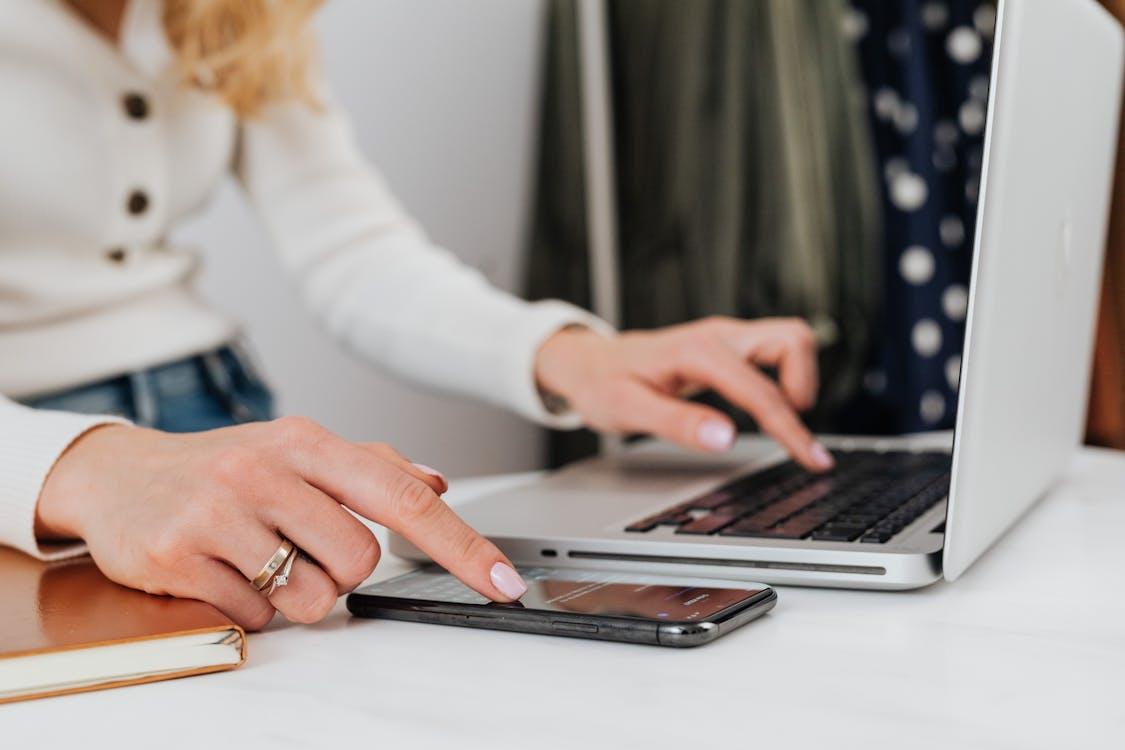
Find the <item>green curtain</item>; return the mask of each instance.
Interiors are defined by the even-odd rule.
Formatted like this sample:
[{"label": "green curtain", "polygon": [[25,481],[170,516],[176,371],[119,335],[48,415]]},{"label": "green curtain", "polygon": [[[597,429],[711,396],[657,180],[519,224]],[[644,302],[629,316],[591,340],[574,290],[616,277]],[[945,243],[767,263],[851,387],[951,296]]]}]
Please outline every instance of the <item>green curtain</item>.
[{"label": "green curtain", "polygon": [[[832,412],[858,389],[871,346],[881,286],[879,194],[858,66],[853,48],[840,31],[844,0],[607,0],[615,135],[623,324],[629,328],[652,328],[716,313],[743,316],[798,315],[812,321],[822,341],[820,405],[809,420],[817,427],[831,430]],[[529,290],[533,297],[558,297],[588,306],[590,298],[584,204],[579,49],[575,0],[550,0],[537,191],[529,263]],[[550,460],[556,465],[593,450],[590,436],[554,436]]]}]

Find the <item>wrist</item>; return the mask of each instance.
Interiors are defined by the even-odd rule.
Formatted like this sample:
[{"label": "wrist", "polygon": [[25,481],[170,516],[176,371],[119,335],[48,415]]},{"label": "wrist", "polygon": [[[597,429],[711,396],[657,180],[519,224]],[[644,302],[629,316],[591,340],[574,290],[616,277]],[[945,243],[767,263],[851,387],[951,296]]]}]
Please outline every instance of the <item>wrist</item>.
[{"label": "wrist", "polygon": [[35,521],[35,536],[42,541],[83,538],[83,511],[91,505],[90,501],[99,482],[99,472],[106,471],[108,458],[117,452],[110,444],[117,445],[122,438],[141,429],[129,425],[115,424],[97,425],[76,438],[57,459],[45,479],[36,504]]},{"label": "wrist", "polygon": [[608,338],[588,327],[575,325],[562,329],[547,339],[538,350],[535,362],[535,375],[538,388],[548,404],[552,401],[570,401],[583,377],[582,373],[588,369],[591,352],[608,343]]}]

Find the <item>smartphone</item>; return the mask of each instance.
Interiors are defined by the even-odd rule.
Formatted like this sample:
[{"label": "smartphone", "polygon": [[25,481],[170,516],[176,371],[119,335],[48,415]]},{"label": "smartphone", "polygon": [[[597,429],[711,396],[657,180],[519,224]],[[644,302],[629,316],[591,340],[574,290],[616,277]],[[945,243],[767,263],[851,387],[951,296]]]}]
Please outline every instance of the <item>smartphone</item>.
[{"label": "smartphone", "polygon": [[716,582],[698,579],[676,580],[652,576],[542,567],[519,568],[529,588],[520,601],[509,604],[494,603],[469,588],[437,566],[429,565],[407,574],[357,590],[347,597],[347,608],[355,616],[676,647],[690,647],[707,643],[768,612],[776,604],[776,592],[765,584]]}]

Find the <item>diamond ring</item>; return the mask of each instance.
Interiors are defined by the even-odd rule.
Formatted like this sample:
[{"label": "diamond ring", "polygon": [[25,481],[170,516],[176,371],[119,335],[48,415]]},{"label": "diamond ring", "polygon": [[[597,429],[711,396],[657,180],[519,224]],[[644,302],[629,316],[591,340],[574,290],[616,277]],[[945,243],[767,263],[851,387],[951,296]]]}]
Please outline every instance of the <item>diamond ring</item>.
[{"label": "diamond ring", "polygon": [[294,547],[287,556],[280,570],[273,578],[266,594],[267,598],[273,594],[277,589],[285,586],[288,584],[293,566],[298,556],[296,547]]},{"label": "diamond ring", "polygon": [[279,569],[293,556],[295,547],[288,539],[283,539],[281,544],[255,577],[251,581],[251,585],[259,591],[263,591],[270,583]]}]

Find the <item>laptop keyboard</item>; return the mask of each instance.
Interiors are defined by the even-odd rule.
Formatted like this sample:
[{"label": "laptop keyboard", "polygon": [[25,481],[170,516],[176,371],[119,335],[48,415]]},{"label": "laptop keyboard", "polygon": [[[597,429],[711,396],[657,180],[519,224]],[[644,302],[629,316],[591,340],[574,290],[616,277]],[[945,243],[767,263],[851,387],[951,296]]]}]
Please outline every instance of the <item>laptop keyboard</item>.
[{"label": "laptop keyboard", "polygon": [[950,455],[942,452],[881,452],[866,450],[832,451],[838,465],[828,474],[811,474],[791,460],[738,478],[714,490],[629,525],[627,532],[646,533],[663,526],[673,527],[676,534],[733,536],[796,540],[803,539],[842,542],[885,543],[949,494]]}]

